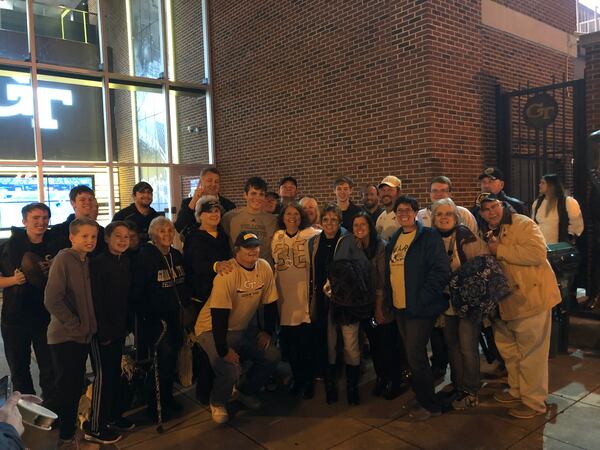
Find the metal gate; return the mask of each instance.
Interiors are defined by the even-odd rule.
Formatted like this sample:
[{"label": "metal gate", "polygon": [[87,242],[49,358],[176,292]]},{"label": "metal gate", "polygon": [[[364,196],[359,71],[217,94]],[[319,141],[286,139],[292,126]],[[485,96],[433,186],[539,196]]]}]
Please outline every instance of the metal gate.
[{"label": "metal gate", "polygon": [[586,140],[585,81],[582,79],[562,82],[539,87],[530,87],[528,82],[526,88],[504,93],[497,85],[496,101],[497,125],[497,157],[498,165],[505,174],[505,189],[511,195],[531,204],[538,194],[538,183],[542,175],[549,173],[557,173],[563,179],[565,186],[581,205],[585,204],[587,180],[585,157]]}]

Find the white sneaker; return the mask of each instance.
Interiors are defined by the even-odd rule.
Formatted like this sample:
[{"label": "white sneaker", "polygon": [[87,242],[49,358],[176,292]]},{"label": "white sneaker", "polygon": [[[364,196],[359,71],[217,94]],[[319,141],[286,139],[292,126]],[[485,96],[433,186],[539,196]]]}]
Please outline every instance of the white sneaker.
[{"label": "white sneaker", "polygon": [[242,393],[234,386],[231,398],[232,401],[236,401],[240,403],[247,408],[253,410],[259,409],[261,406],[261,402],[253,396],[246,395]]},{"label": "white sneaker", "polygon": [[218,424],[223,424],[227,422],[228,422],[229,418],[228,413],[225,407],[216,405],[210,404],[211,414],[213,421]]}]

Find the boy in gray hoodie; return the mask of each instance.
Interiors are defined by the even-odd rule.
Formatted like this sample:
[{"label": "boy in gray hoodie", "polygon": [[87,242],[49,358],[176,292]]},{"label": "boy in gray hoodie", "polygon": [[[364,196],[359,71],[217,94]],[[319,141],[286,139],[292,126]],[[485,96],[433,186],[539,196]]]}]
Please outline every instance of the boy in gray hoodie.
[{"label": "boy in gray hoodie", "polygon": [[58,414],[61,422],[58,449],[75,447],[76,418],[79,399],[83,392],[86,363],[90,342],[97,329],[91,290],[88,254],[95,249],[98,233],[98,225],[94,220],[84,217],[71,221],[69,227],[69,237],[72,247],[61,250],[53,260],[44,294],[44,304],[51,316],[47,337],[55,372],[58,395]]}]

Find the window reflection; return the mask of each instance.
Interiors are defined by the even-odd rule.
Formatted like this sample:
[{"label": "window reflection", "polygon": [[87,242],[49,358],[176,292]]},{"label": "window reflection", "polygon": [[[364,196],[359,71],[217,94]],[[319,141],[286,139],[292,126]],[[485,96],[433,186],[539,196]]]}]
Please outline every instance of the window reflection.
[{"label": "window reflection", "polygon": [[161,78],[164,72],[163,67],[161,32],[161,19],[159,7],[159,0],[130,0],[131,8],[131,28],[133,44],[134,62],[134,74],[138,76],[152,78]]},{"label": "window reflection", "polygon": [[136,117],[138,141],[139,162],[144,163],[164,163],[168,162],[166,139],[166,127],[164,97],[162,94],[147,92],[136,92]]}]

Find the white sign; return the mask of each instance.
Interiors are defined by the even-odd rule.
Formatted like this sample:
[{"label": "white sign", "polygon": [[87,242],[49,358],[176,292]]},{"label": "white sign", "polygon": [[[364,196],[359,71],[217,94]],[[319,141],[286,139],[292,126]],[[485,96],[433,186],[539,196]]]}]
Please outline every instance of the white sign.
[{"label": "white sign", "polygon": [[[0,117],[11,117],[20,115],[32,117],[32,127],[33,125],[33,89],[29,84],[29,80],[17,77],[11,77],[19,84],[6,84],[6,95],[8,100],[16,103],[6,106],[0,106]],[[58,121],[53,118],[52,111],[52,101],[60,101],[63,105],[72,106],[73,104],[72,92],[70,90],[42,87],[38,87],[38,100],[40,129],[59,129]]]}]

